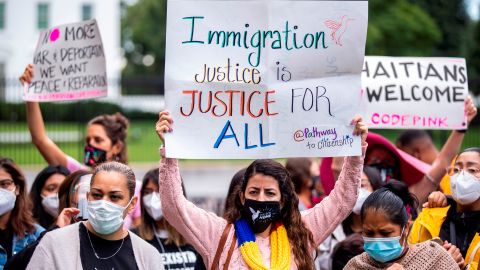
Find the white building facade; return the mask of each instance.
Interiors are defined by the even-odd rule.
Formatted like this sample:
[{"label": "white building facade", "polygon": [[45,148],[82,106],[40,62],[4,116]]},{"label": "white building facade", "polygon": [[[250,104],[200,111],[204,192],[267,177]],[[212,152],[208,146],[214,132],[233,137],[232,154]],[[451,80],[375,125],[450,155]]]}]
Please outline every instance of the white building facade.
[{"label": "white building facade", "polygon": [[122,62],[120,28],[121,13],[120,0],[0,0],[0,99],[9,102],[21,102],[22,89],[17,79],[21,74],[28,63],[32,63],[34,52],[40,31],[58,25],[86,20],[93,18],[97,20],[103,41],[107,64],[107,73],[109,80],[109,98],[118,98],[120,94],[120,81]]}]

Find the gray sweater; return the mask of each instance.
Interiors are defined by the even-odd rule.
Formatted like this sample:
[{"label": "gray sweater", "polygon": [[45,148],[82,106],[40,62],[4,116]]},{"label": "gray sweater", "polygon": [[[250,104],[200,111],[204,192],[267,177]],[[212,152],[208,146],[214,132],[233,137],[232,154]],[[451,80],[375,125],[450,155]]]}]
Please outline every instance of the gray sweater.
[{"label": "gray sweater", "polygon": [[[79,223],[77,223],[63,228],[48,232],[40,242],[35,251],[32,258],[27,266],[27,270],[75,269],[78,270],[82,269],[80,254]],[[161,257],[156,248],[149,244],[133,233],[130,233],[131,240],[136,262],[139,270],[151,270],[164,269]]]}]

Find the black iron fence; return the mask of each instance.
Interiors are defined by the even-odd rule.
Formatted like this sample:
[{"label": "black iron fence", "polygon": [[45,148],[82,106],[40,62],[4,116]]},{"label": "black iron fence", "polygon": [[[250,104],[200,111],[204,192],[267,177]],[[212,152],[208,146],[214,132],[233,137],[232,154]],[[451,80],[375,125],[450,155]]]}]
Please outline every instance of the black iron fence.
[{"label": "black iron fence", "polygon": [[[48,134],[67,154],[79,159],[83,157],[83,151],[85,128],[85,124],[96,115],[104,113],[112,113],[124,110],[119,106],[114,104],[95,101],[78,101],[76,102],[44,103],[41,106]],[[21,100],[22,88],[17,78],[6,80],[0,80],[0,156],[6,156],[14,158],[19,164],[44,164],[43,159],[32,144],[26,121],[25,103]],[[120,80],[113,80],[109,81],[109,86],[121,87],[123,94],[163,95],[163,77],[159,76],[127,78]],[[477,116],[466,135],[462,147],[480,146],[480,116]],[[450,131],[432,131],[431,134],[436,144],[440,148],[449,136]],[[155,114],[132,113],[128,116],[131,121],[142,120],[151,122],[155,121]],[[395,139],[401,131],[397,130],[375,130],[391,140]],[[474,79],[469,81],[471,89],[480,89],[480,79]],[[7,89],[15,94],[6,93]]]}]

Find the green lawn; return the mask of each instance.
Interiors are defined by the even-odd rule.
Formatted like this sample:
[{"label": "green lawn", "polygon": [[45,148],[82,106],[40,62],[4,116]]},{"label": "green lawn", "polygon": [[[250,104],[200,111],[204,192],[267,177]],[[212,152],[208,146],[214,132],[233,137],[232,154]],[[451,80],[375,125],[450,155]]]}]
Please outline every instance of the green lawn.
[{"label": "green lawn", "polygon": [[[131,163],[142,162],[154,162],[159,159],[158,150],[160,143],[154,128],[154,122],[142,121],[132,121],[129,128],[128,141],[128,146],[129,160]],[[27,143],[5,144],[0,143],[0,155],[10,157],[20,164],[44,164],[44,161],[36,149],[34,145],[29,142]],[[59,123],[57,124],[47,124],[46,128],[47,132],[64,131],[75,131],[80,132],[82,138],[86,128],[83,124],[67,123]],[[67,143],[59,143],[60,148],[68,154],[78,160],[82,160],[83,155],[84,142],[82,141]],[[480,127],[476,126],[469,129],[463,144],[462,148],[476,146],[480,146]],[[0,122],[0,132],[19,132],[28,133],[28,129],[26,123],[22,123]],[[433,131],[434,142],[440,147],[448,137],[451,131]],[[385,136],[393,142],[400,131],[394,130],[373,130]],[[193,161],[196,162],[212,162],[210,159],[203,161]],[[217,161],[221,163],[226,161]]]},{"label": "green lawn", "polygon": [[[158,148],[160,144],[159,140],[155,132],[154,126],[154,122],[133,121],[130,125],[128,137],[127,141],[129,157],[130,162],[151,162],[159,159]],[[0,155],[10,157],[20,164],[42,164],[44,161],[33,144],[29,143],[4,144],[0,143]],[[67,143],[58,143],[59,147],[69,155],[78,160],[83,159],[83,151],[84,143],[82,141]],[[75,131],[79,132],[83,135],[85,131],[85,126],[76,124],[66,123],[60,123],[56,124],[46,124],[47,132],[64,131]],[[29,132],[26,123],[10,123],[0,122],[0,132]]]}]

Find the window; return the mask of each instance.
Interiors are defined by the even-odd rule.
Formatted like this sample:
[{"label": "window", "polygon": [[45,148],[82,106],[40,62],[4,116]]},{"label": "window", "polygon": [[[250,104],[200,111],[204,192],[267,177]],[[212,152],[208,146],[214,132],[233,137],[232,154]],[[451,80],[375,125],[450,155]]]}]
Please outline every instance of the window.
[{"label": "window", "polygon": [[45,29],[49,27],[49,5],[46,3],[39,3],[37,6],[37,25],[38,29]]},{"label": "window", "polygon": [[83,4],[82,7],[82,20],[88,20],[92,19],[92,5],[90,4]]},{"label": "window", "polygon": [[4,29],[5,27],[5,2],[0,2],[0,30]]}]

